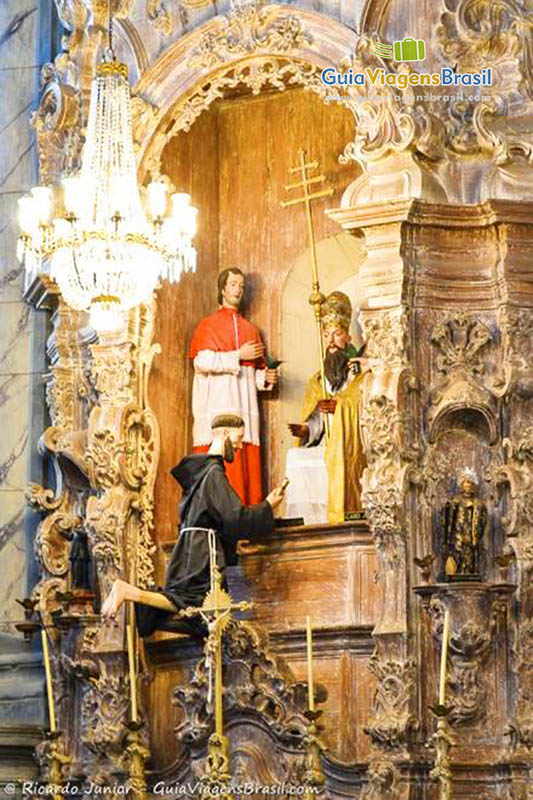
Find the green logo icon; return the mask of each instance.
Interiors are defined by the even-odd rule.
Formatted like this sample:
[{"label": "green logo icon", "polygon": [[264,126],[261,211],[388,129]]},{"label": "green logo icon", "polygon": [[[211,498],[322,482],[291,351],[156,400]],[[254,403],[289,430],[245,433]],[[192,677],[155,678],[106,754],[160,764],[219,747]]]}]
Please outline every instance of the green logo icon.
[{"label": "green logo icon", "polygon": [[374,46],[373,50],[376,55],[383,58],[392,58],[393,53],[393,49],[392,45],[384,44],[377,42]]},{"label": "green logo icon", "polygon": [[394,57],[394,60],[398,62],[411,61],[424,61],[426,54],[425,44],[424,40],[418,40],[408,37],[402,40],[395,41],[393,46],[391,45],[376,42],[373,48],[373,53],[379,57],[389,59]]},{"label": "green logo icon", "polygon": [[425,44],[424,40],[417,40],[410,38],[405,38],[403,41],[394,41],[394,61],[423,61],[425,58]]}]

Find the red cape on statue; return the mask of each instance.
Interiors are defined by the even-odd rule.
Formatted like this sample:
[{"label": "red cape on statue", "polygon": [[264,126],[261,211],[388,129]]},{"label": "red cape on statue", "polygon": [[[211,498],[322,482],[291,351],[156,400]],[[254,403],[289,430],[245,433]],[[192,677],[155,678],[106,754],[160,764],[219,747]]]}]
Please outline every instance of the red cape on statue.
[{"label": "red cape on statue", "polygon": [[[194,331],[189,350],[189,358],[194,359],[201,350],[209,350],[217,352],[227,352],[236,350],[246,342],[262,343],[258,329],[235,310],[223,307],[216,312],[200,321]],[[263,358],[252,361],[241,361],[240,363],[245,366],[263,367]]]},{"label": "red cape on statue", "polygon": [[[200,351],[207,350],[218,352],[230,352],[238,349],[246,342],[262,343],[258,328],[233,309],[221,307],[218,311],[200,321],[194,331],[189,350],[189,357],[193,360]],[[235,451],[235,460],[231,463],[225,462],[226,472],[230,483],[237,493],[243,504],[247,505],[259,503],[263,500],[260,447],[256,445],[245,442],[242,450]],[[240,361],[241,365],[262,369],[265,365],[264,357],[251,361]],[[194,452],[208,452],[209,445],[194,446]]]}]

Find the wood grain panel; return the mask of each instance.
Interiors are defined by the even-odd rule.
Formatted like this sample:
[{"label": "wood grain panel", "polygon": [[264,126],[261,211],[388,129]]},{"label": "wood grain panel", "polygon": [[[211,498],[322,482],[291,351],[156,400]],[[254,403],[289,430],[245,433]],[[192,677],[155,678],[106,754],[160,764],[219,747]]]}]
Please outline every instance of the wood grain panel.
[{"label": "wood grain panel", "polygon": [[199,208],[196,242],[198,257],[197,273],[185,275],[177,285],[164,284],[157,293],[157,313],[154,341],[161,343],[162,353],[155,360],[150,386],[151,403],[161,427],[161,454],[155,489],[155,535],[158,542],[175,538],[178,519],[177,504],[180,492],[169,471],[192,446],[191,402],[192,370],[188,355],[188,347],[193,330],[199,319],[212,311],[216,302],[216,277],[218,273],[218,160],[216,111],[203,114],[197,122],[194,137],[182,132],[170,141],[163,154],[164,172],[170,176],[177,190],[190,192],[193,205]]}]

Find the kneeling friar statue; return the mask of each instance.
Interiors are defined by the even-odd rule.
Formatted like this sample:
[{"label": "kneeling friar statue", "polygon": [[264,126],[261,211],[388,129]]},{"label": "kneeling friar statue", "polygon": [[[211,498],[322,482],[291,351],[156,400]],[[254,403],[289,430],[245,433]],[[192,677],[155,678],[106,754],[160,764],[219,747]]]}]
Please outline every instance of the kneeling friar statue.
[{"label": "kneeling friar statue", "polygon": [[[274,511],[283,500],[284,489],[279,487],[271,491],[265,500],[255,505],[244,506],[227,479],[225,464],[233,461],[236,451],[243,447],[244,420],[235,414],[220,414],[212,420],[212,441],[208,453],[194,453],[182,459],[171,472],[183,490],[180,506],[180,532],[168,565],[165,586],[152,592],[117,579],[102,607],[103,620],[113,619],[124,601],[134,601],[138,631],[141,636],[146,636],[158,629],[165,627],[170,615],[190,606],[200,607],[210,587],[210,556],[207,529],[214,531],[216,538],[216,560],[226,589],[225,567],[237,564],[237,542],[242,539],[256,540],[269,535],[274,529]],[[206,635],[202,625],[192,620],[184,620],[181,630],[195,634]]]}]

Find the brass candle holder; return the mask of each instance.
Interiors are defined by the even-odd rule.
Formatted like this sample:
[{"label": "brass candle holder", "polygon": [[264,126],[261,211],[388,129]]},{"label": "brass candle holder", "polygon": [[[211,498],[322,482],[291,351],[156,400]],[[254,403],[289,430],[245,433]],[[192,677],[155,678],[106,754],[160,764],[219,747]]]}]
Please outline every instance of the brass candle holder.
[{"label": "brass candle holder", "polygon": [[63,783],[63,768],[71,762],[71,758],[62,752],[61,742],[62,732],[55,728],[54,730],[46,729],[43,733],[43,740],[37,745],[36,752],[38,758],[40,762],[46,768],[46,773],[43,777],[49,787],[53,787],[50,796],[55,800],[62,800],[63,796],[61,790]]},{"label": "brass candle holder", "polygon": [[317,722],[323,713],[322,710],[312,710],[308,709],[305,714],[309,724],[303,740],[305,751],[304,763],[305,767],[303,778],[304,783],[306,787],[305,800],[311,800],[316,797],[318,792],[325,784],[325,777],[321,766],[320,753],[326,749],[320,739],[320,733],[324,730],[324,726]]},{"label": "brass candle holder", "polygon": [[130,720],[127,724],[127,730],[125,751],[128,757],[129,769],[128,787],[133,796],[138,800],[147,800],[147,788],[145,768],[145,761],[150,756],[150,752],[143,743],[141,733],[144,723],[137,720]]},{"label": "brass candle holder", "polygon": [[453,778],[450,766],[450,761],[449,752],[456,742],[450,732],[449,725],[447,721],[447,717],[452,710],[452,706],[441,705],[440,703],[435,706],[430,706],[430,710],[437,718],[437,730],[430,738],[427,745],[434,747],[436,752],[435,764],[430,773],[431,778],[440,782],[440,796],[441,800],[451,800],[452,796]]}]

